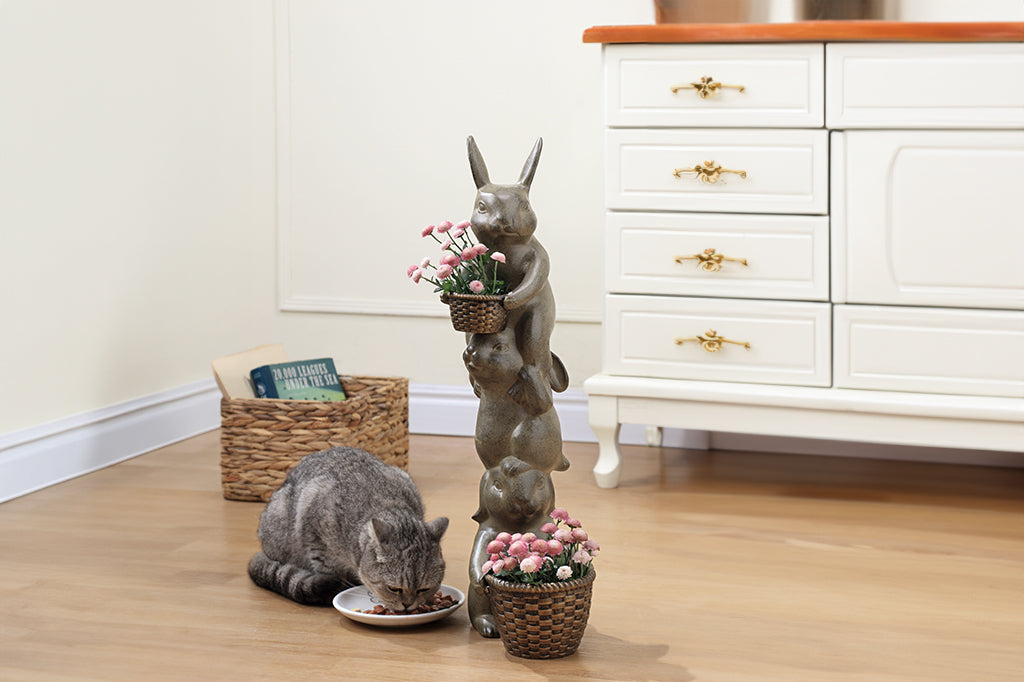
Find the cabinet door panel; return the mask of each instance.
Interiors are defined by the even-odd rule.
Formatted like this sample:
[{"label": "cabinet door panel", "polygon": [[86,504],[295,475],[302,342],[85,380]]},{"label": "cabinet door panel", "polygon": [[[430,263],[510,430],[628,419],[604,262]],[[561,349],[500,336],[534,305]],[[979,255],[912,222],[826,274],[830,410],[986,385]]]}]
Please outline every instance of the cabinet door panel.
[{"label": "cabinet door panel", "polygon": [[619,212],[610,212],[606,219],[606,286],[611,292],[828,301],[828,218],[823,216],[767,216],[761,215]]},{"label": "cabinet door panel", "polygon": [[835,386],[843,388],[887,390],[1011,397],[1024,397],[1024,313],[1012,311],[971,311],[967,310],[840,305],[835,308]]},{"label": "cabinet door panel", "polygon": [[[820,127],[824,120],[824,52],[822,44],[778,44],[770,45],[612,45],[606,47],[605,62],[606,86],[605,91],[606,121],[609,126],[796,127]],[[703,91],[690,84],[701,85],[704,78],[725,86]]]},{"label": "cabinet door panel", "polygon": [[852,131],[833,136],[833,182],[845,183],[845,193],[836,188],[837,200],[833,206],[833,239],[839,248],[836,264],[840,279],[844,273],[846,302],[1024,309],[1024,214],[1020,206],[1021,180],[1024,176],[1024,132]]},{"label": "cabinet door panel", "polygon": [[[655,209],[685,211],[720,211],[724,212],[825,214],[828,206],[827,133],[820,130],[722,130],[718,129],[650,130],[617,129],[606,132],[606,203],[610,209]],[[694,169],[710,165],[725,168],[713,181]]]},{"label": "cabinet door panel", "polygon": [[[831,325],[829,304],[649,296],[609,295],[606,299],[606,371],[620,375],[814,386],[828,386],[830,382],[829,354]],[[726,338],[717,349],[702,342],[713,336]]]}]

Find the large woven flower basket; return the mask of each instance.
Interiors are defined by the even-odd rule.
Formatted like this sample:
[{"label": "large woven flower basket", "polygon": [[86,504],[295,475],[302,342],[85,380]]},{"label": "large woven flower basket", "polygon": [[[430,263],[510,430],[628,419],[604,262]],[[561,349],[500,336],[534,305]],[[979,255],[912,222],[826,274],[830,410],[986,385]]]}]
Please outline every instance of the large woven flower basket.
[{"label": "large woven flower basket", "polygon": [[500,332],[506,327],[507,313],[503,305],[504,295],[483,295],[446,293],[441,296],[442,302],[448,305],[453,326],[456,331],[487,334]]},{"label": "large woven flower basket", "polygon": [[575,653],[582,639],[589,616],[595,571],[591,568],[587,575],[581,578],[564,582],[527,585],[503,580],[491,574],[485,575],[491,610],[502,641],[508,653],[522,658],[541,659],[559,658]]},{"label": "large woven flower basket", "polygon": [[350,446],[366,450],[387,464],[407,469],[409,443],[408,420],[408,380],[404,378],[340,376],[340,380],[347,396],[347,400],[334,402],[266,399],[222,399],[221,466],[223,496],[229,500],[266,501],[284,481],[287,474],[305,455],[336,446]]}]

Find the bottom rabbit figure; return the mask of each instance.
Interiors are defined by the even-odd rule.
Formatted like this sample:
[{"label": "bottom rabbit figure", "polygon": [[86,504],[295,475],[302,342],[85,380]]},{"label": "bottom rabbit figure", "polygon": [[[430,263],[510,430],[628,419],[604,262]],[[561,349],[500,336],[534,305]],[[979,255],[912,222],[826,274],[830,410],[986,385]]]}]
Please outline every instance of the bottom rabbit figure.
[{"label": "bottom rabbit figure", "polygon": [[468,607],[473,626],[483,637],[497,637],[498,633],[484,587],[481,568],[488,559],[487,546],[500,532],[538,532],[554,509],[554,488],[549,474],[530,465],[513,456],[509,456],[485,472],[480,483],[480,503],[478,511],[473,517],[479,524],[469,565],[470,584],[468,599]]}]

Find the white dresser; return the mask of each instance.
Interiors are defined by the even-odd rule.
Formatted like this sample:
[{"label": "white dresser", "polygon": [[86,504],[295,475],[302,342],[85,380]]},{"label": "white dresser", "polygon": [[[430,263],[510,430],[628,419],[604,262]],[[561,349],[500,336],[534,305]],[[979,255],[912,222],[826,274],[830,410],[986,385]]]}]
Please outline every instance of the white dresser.
[{"label": "white dresser", "polygon": [[874,42],[862,34],[856,42],[835,41],[825,32],[818,40],[787,41],[784,26],[773,40],[713,44],[592,40],[605,43],[605,294],[603,372],[584,382],[601,454],[593,472],[600,487],[616,487],[623,463],[616,439],[622,422],[746,433],[1024,452],[1024,42],[1024,25],[1020,34],[1015,40]]}]

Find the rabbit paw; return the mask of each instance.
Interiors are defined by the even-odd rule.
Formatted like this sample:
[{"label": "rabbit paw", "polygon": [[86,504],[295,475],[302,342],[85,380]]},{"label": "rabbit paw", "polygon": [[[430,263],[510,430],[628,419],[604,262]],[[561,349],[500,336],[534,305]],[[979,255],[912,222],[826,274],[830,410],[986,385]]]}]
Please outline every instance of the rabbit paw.
[{"label": "rabbit paw", "polygon": [[535,416],[540,416],[552,409],[553,401],[550,386],[541,380],[538,371],[528,371],[525,367],[518,380],[512,384],[507,393],[510,399],[516,404],[521,406],[529,413]]}]

